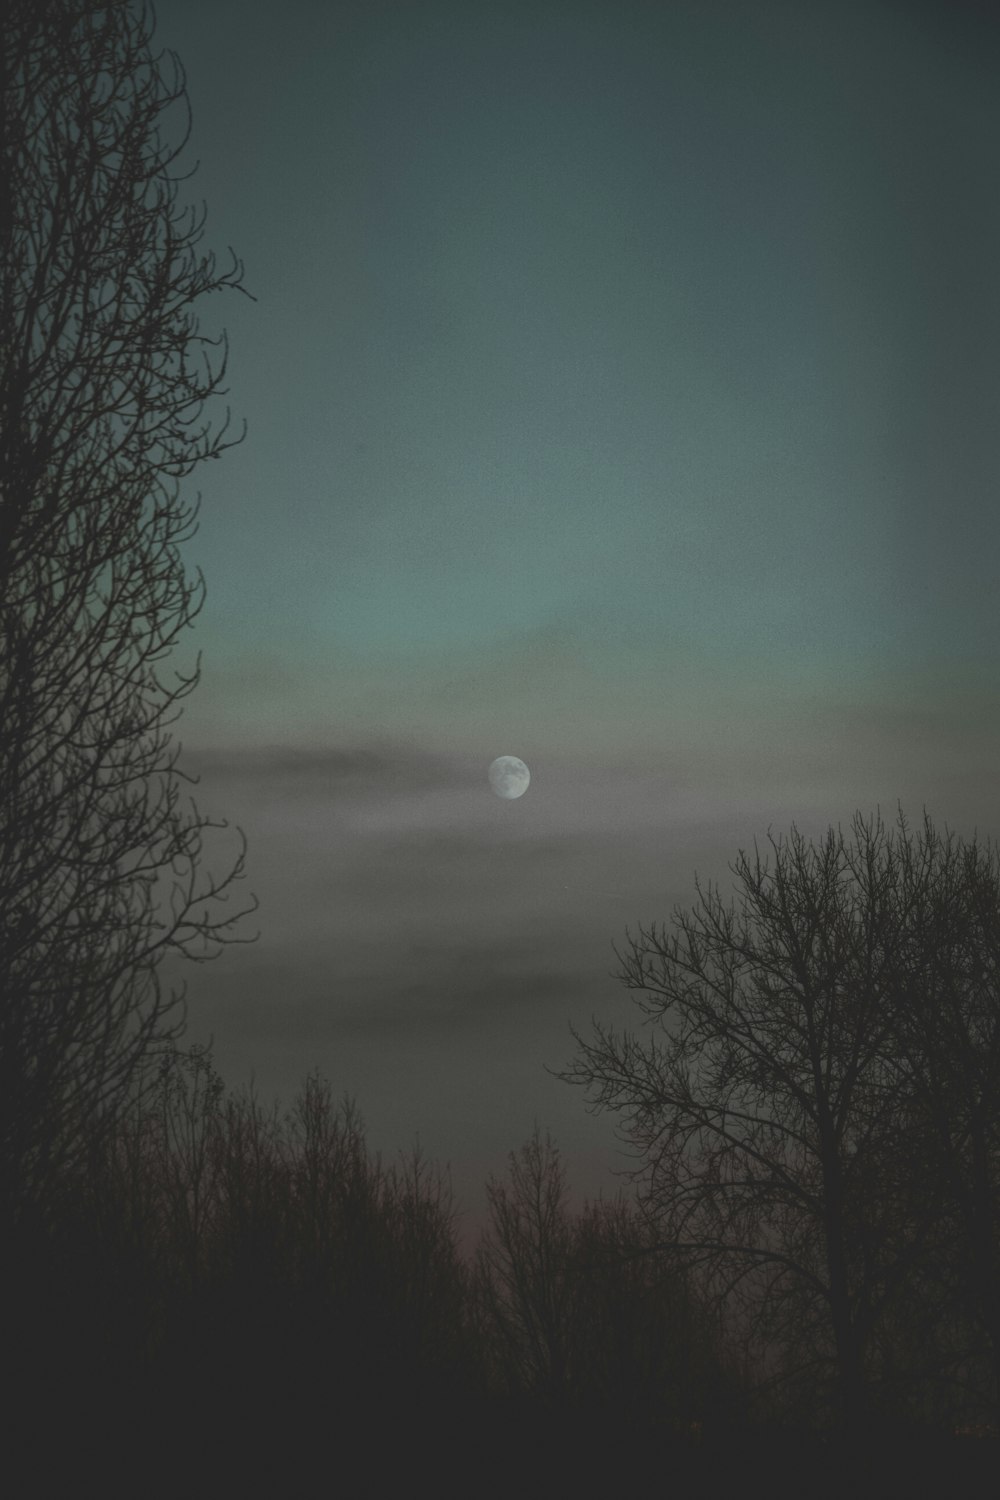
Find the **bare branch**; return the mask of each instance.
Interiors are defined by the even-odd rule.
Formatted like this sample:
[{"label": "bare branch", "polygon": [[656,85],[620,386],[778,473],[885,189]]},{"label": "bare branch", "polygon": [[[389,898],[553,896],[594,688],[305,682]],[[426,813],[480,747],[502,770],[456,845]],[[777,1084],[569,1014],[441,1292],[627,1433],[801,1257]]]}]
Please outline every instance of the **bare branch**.
[{"label": "bare branch", "polygon": [[[194,307],[209,292],[241,287],[237,258],[224,272],[200,247],[204,216],[178,206],[174,163],[186,137],[184,77],[176,58],[153,58],[151,14],[129,2],[97,7],[85,0],[17,1],[3,10],[0,253],[0,1122],[0,1197],[38,1188],[75,1151],[81,1122],[128,1086],[146,1053],[172,1047],[184,1029],[184,991],[163,994],[156,969],[168,950],[203,961],[232,940],[245,911],[215,914],[231,886],[244,878],[244,843],[226,876],[202,872],[205,832],[227,826],[181,806],[177,754],[168,731],[200,670],[163,681],[160,665],[203,605],[204,582],[186,575],[179,548],[193,534],[198,508],[178,499],[179,481],[239,440],[203,418],[206,405],[224,390],[227,342],[200,333]],[[181,146],[171,146],[176,109],[181,109]]]}]

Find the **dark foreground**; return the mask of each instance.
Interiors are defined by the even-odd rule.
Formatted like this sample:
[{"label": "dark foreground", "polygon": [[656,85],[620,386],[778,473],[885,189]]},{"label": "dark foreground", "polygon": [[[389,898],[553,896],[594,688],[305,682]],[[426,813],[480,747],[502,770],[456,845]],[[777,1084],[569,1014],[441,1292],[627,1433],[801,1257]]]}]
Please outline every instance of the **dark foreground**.
[{"label": "dark foreground", "polygon": [[457,1399],[430,1404],[416,1391],[407,1407],[366,1408],[340,1398],[335,1409],[318,1400],[282,1400],[280,1371],[274,1371],[273,1401],[251,1401],[242,1410],[222,1393],[193,1402],[133,1392],[108,1402],[82,1392],[72,1411],[49,1409],[38,1399],[15,1403],[16,1423],[5,1445],[7,1493],[21,1497],[84,1494],[106,1497],[197,1497],[396,1496],[417,1491],[439,1497],[635,1497],[809,1497],[956,1497],[993,1496],[1000,1485],[1000,1443],[996,1439],[917,1434],[874,1440],[849,1453],[839,1441],[773,1431],[703,1433],[698,1441],[633,1429],[599,1415],[555,1417],[517,1410],[503,1403]]}]

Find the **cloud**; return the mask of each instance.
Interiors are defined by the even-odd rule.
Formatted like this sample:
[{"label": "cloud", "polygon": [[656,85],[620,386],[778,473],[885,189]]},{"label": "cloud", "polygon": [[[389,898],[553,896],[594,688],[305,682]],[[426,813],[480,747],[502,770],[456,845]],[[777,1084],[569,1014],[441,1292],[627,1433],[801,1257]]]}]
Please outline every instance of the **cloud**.
[{"label": "cloud", "polygon": [[429,788],[472,784],[475,779],[470,767],[453,757],[434,753],[412,743],[379,740],[369,745],[288,745],[279,743],[261,746],[195,747],[184,752],[182,767],[196,774],[206,774],[214,780],[258,782],[265,794],[300,796],[327,795],[336,788],[349,788],[352,792],[400,795]]}]

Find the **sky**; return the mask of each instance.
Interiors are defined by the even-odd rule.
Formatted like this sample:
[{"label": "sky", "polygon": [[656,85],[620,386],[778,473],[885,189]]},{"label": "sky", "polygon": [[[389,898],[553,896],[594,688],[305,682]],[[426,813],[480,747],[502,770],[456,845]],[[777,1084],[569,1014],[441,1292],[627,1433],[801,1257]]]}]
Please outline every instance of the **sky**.
[{"label": "sky", "polygon": [[[228,404],[249,435],[187,486],[202,493],[201,524],[184,557],[205,575],[208,599],[176,661],[202,653],[202,680],[175,729],[200,809],[244,830],[258,941],[182,973],[188,984],[189,1042],[212,1039],[222,1077],[287,1104],[313,1068],[358,1102],[373,1146],[389,1160],[415,1144],[450,1170],[466,1236],[482,1221],[485,1181],[540,1124],[561,1146],[577,1201],[616,1190],[624,1157],[611,1118],[588,1115],[582,1094],[545,1070],[567,1067],[592,1017],[631,1028],[638,1020],[612,945],[695,902],[694,874],[731,896],[736,855],[796,827],[810,839],[875,811],[999,839],[1000,631],[996,607],[1000,458],[1000,106],[997,31],[978,7],[952,3],[442,3],[158,0],[156,43],[180,54],[193,112],[188,198],[207,203],[205,248],[238,253],[254,303],[233,293],[203,308],[203,329],[229,332]],[[493,796],[486,769],[502,753],[526,760],[532,785],[517,801]]]}]

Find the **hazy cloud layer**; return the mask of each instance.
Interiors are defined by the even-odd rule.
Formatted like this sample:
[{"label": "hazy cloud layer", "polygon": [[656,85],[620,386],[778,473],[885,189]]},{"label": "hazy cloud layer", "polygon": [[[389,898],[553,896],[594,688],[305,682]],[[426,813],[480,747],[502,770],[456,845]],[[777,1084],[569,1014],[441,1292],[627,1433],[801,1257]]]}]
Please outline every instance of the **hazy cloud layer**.
[{"label": "hazy cloud layer", "polygon": [[[999,809],[993,768],[984,764],[980,776],[940,763],[939,714],[887,708],[883,714],[857,710],[845,736],[842,781],[856,777],[857,795],[829,783],[829,757],[817,754],[814,784],[783,782],[783,764],[761,765],[747,783],[716,780],[712,765],[653,775],[625,767],[600,773],[555,760],[534,766],[530,792],[513,804],[491,795],[484,762],[404,743],[192,752],[186,762],[202,773],[199,804],[222,809],[249,840],[247,888],[259,895],[261,940],[189,975],[192,1036],[215,1034],[217,1055],[231,1083],[255,1078],[287,1103],[313,1066],[358,1098],[377,1146],[390,1153],[419,1137],[430,1154],[453,1163],[456,1187],[473,1217],[481,1211],[484,1178],[529,1134],[535,1117],[558,1133],[577,1165],[578,1192],[613,1191],[614,1124],[587,1116],[581,1095],[544,1072],[567,1064],[573,1049],[569,1025],[586,1032],[592,1015],[636,1024],[612,945],[626,951],[626,934],[695,904],[694,875],[717,884],[728,902],[739,848],[771,858],[766,832],[787,838],[792,821],[807,838],[819,839],[832,822],[848,837],[855,810],[895,825],[897,796],[915,831],[925,802],[934,820],[968,836]],[[879,771],[863,774],[864,751],[881,747]]]}]

